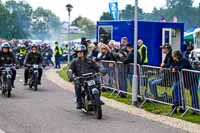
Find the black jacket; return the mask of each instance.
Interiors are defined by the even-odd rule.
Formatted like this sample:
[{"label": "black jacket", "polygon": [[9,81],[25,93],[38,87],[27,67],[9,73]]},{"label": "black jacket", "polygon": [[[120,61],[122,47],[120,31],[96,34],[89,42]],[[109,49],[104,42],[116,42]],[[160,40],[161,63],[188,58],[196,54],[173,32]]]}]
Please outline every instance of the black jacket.
[{"label": "black jacket", "polygon": [[175,62],[175,60],[172,65],[172,68],[174,68],[178,71],[181,71],[183,69],[192,69],[192,67],[189,61],[190,60],[188,60],[184,58],[182,58],[179,62]]},{"label": "black jacket", "polygon": [[35,53],[31,52],[27,54],[25,58],[24,64],[39,64],[37,65],[42,64],[43,59],[42,58],[41,54],[39,53]]},{"label": "black jacket", "polygon": [[101,56],[96,58],[96,61],[105,60],[112,60],[111,55],[110,53],[105,53],[107,54],[102,54]]},{"label": "black jacket", "polygon": [[173,63],[172,53],[170,51],[166,56],[164,60],[164,65],[165,63],[164,68],[170,68],[170,67]]},{"label": "black jacket", "polygon": [[13,53],[10,52],[6,53],[0,52],[0,66],[2,66],[6,64],[15,64],[15,55],[14,57]]},{"label": "black jacket", "polygon": [[81,60],[77,58],[78,59],[73,60],[69,67],[69,69],[71,69],[73,74],[75,74],[75,76],[81,76],[82,74],[89,73],[93,73],[100,72],[100,66],[98,66],[95,62],[88,58],[84,59],[86,60]]},{"label": "black jacket", "polygon": [[[134,63],[134,50],[132,50],[132,51],[129,55],[128,53],[128,57],[122,62],[125,64]],[[137,55],[137,64],[140,64],[140,56],[138,52]]]}]

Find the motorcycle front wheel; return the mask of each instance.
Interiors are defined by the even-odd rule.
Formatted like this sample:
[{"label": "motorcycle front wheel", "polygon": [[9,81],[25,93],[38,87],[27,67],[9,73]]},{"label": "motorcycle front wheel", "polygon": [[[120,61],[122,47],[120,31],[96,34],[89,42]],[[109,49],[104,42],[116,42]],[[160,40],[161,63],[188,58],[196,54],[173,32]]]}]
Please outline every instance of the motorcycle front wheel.
[{"label": "motorcycle front wheel", "polygon": [[96,104],[94,106],[94,110],[96,118],[100,120],[101,118],[102,120],[102,108],[99,95],[95,95],[94,98]]}]

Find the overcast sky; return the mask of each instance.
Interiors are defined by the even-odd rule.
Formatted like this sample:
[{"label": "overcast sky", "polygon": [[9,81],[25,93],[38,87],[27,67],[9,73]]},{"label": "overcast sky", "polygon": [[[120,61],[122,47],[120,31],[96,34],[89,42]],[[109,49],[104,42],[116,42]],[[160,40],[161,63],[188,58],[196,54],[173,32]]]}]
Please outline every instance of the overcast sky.
[{"label": "overcast sky", "polygon": [[[34,9],[40,6],[45,8],[48,9],[52,10],[55,14],[61,18],[61,20],[67,20],[67,12],[65,6],[65,5],[69,3],[73,5],[72,14],[71,12],[72,20],[80,15],[88,18],[94,21],[97,21],[101,15],[103,11],[109,11],[108,4],[110,0],[24,0],[26,1],[30,4],[31,4]],[[146,12],[150,12],[152,11],[154,7],[160,8],[165,6],[165,1],[167,0],[139,0],[139,6]],[[120,10],[124,9],[127,4],[131,4],[134,5],[134,0],[118,0],[119,4],[119,8]],[[194,0],[194,6],[198,6],[198,3],[200,3],[200,0]],[[4,2],[7,0],[1,0]]]}]

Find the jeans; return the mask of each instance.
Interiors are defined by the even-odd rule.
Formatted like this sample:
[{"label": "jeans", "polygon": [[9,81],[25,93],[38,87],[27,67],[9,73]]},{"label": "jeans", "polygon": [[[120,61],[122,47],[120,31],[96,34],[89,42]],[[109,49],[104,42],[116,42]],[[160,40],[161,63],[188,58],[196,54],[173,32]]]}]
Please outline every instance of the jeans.
[{"label": "jeans", "polygon": [[181,82],[180,81],[176,81],[173,86],[172,97],[173,95],[173,104],[176,106],[183,106],[181,107],[185,108],[185,100],[181,86]]},{"label": "jeans", "polygon": [[58,55],[56,55],[55,58],[55,68],[61,68],[60,63],[60,58],[62,58]]},{"label": "jeans", "polygon": [[152,79],[148,81],[149,87],[151,93],[154,97],[158,97],[157,86],[157,85],[161,84],[161,83],[163,79],[162,78],[158,78],[156,79]]},{"label": "jeans", "polygon": [[196,109],[200,109],[199,106],[198,92],[198,84],[197,83],[195,84],[194,82],[192,85],[191,83],[189,90],[190,88],[190,94],[192,102],[192,107]]}]

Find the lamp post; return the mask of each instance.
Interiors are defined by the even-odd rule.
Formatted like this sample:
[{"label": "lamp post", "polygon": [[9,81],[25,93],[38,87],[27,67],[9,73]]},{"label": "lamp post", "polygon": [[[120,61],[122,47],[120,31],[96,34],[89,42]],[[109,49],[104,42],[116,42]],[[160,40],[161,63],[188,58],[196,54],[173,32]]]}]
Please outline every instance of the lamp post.
[{"label": "lamp post", "polygon": [[138,0],[135,0],[135,4],[134,19],[134,73],[132,83],[132,103],[133,105],[137,105],[137,101],[138,87],[138,82],[137,67],[137,48],[138,32]]},{"label": "lamp post", "polygon": [[73,6],[71,4],[67,4],[66,6],[68,13],[68,66],[70,62],[70,14],[72,10]]}]

